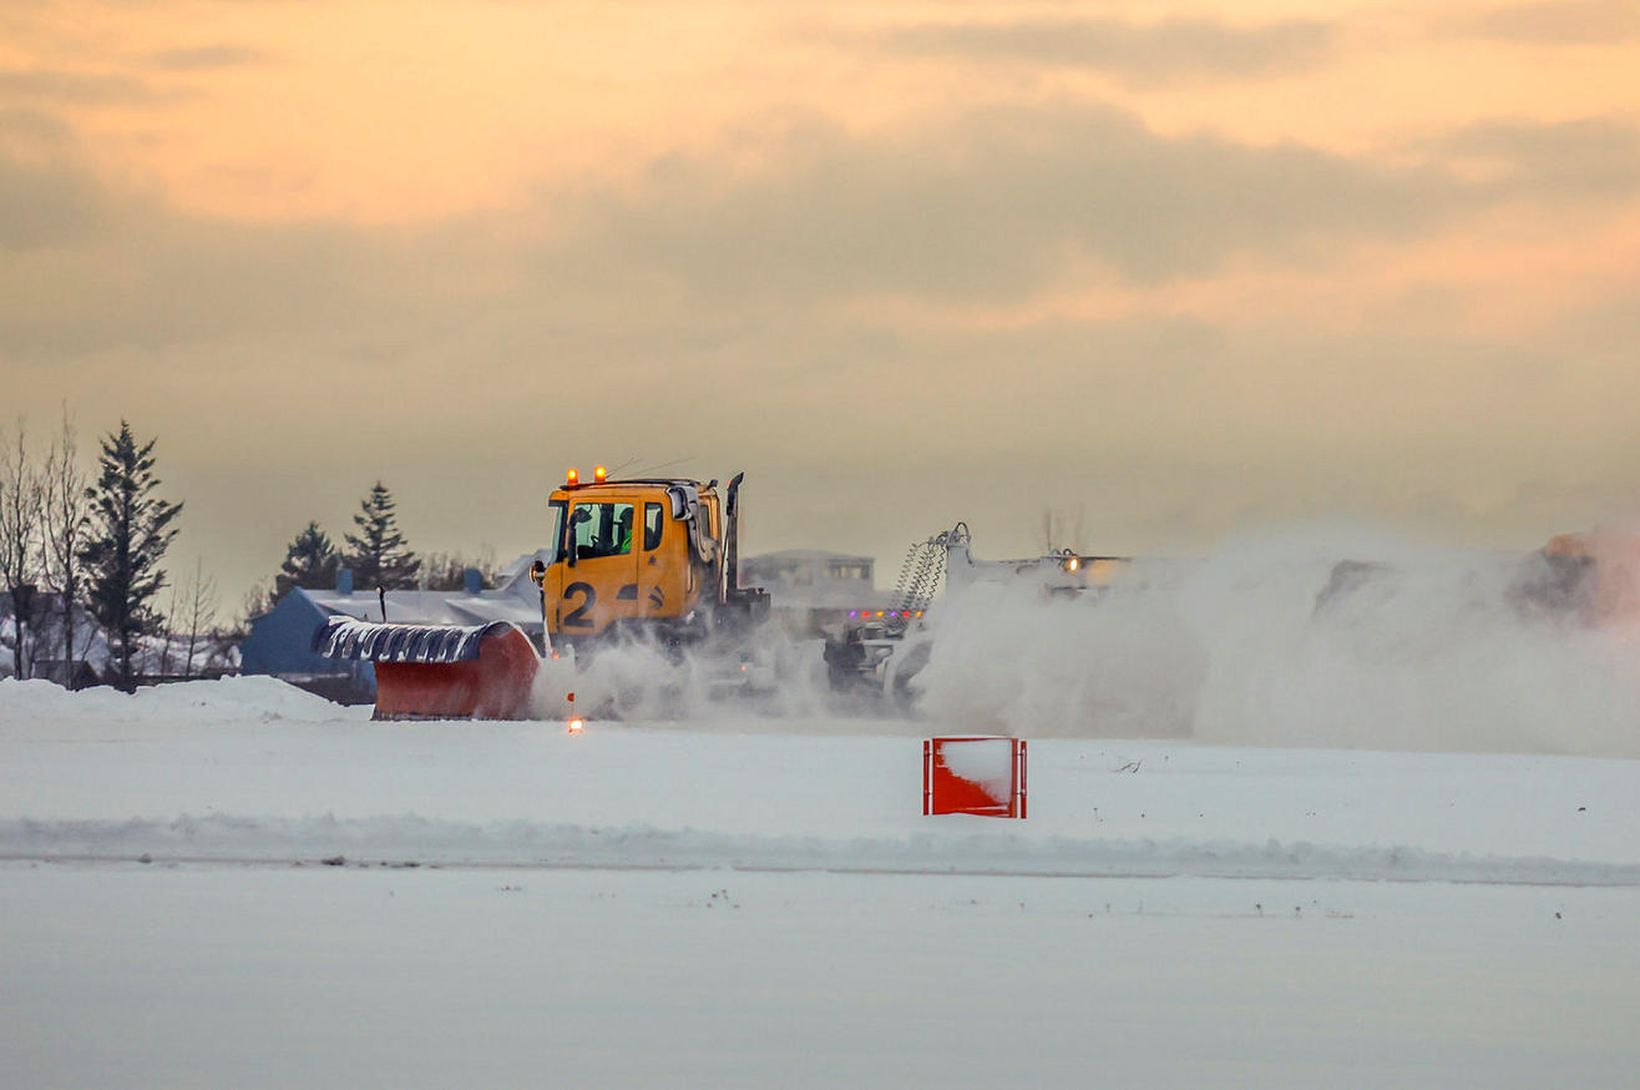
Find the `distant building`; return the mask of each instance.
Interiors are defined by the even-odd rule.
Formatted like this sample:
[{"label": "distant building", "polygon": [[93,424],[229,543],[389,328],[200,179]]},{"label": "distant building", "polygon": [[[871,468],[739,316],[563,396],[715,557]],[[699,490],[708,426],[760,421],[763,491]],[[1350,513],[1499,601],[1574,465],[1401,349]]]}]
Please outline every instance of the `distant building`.
[{"label": "distant building", "polygon": [[816,550],[792,549],[744,558],[741,563],[742,583],[749,585],[759,585],[771,588],[776,585],[795,590],[812,588],[824,597],[834,591],[840,593],[870,591],[874,585],[874,560],[869,557]]},{"label": "distant building", "polygon": [[[315,654],[310,647],[315,633],[332,615],[372,621],[384,621],[381,599],[374,590],[354,590],[351,570],[342,570],[333,589],[293,588],[268,612],[251,620],[249,633],[240,646],[241,673],[273,675],[330,698],[352,703],[373,701],[376,683],[371,663],[335,660]],[[392,590],[385,594],[386,620],[395,623],[471,626],[510,620],[538,641],[543,630],[539,589],[527,577],[528,556],[504,572],[501,586],[485,591],[478,571],[469,568],[464,589],[458,591]]]},{"label": "distant building", "polygon": [[890,608],[893,593],[876,589],[874,578],[874,560],[870,557],[817,550],[788,550],[747,557],[741,561],[740,581],[743,586],[761,586],[770,593],[772,617],[796,638],[838,634],[853,614]]}]

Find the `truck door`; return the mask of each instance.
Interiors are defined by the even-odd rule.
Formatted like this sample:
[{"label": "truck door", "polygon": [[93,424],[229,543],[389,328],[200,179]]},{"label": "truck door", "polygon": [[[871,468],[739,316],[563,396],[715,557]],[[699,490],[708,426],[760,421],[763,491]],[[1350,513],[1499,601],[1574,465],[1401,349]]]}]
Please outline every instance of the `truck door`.
[{"label": "truck door", "polygon": [[644,499],[642,507],[642,528],[639,567],[640,616],[653,619],[676,619],[687,613],[695,604],[693,571],[687,538],[687,526],[671,518],[671,505],[663,495]]}]

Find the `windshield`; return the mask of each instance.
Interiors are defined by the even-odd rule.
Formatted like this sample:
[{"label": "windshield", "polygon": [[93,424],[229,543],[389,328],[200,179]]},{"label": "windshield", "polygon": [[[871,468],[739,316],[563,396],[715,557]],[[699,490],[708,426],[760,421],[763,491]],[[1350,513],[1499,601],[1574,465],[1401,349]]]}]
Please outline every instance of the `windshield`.
[{"label": "windshield", "polygon": [[549,505],[549,529],[546,547],[542,551],[544,562],[549,565],[557,562],[563,555],[563,530],[567,504],[562,500],[550,500]]},{"label": "windshield", "polygon": [[631,503],[609,502],[580,502],[575,505],[571,518],[571,535],[580,560],[629,554],[632,549],[632,538],[634,507]]}]

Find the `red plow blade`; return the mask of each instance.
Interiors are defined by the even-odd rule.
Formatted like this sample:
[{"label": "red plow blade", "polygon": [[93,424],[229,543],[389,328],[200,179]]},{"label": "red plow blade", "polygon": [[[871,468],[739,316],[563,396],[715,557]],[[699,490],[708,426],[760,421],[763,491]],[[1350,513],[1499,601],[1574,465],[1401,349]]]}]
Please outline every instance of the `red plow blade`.
[{"label": "red plow blade", "polygon": [[314,635],[313,650],[328,657],[373,662],[378,683],[374,719],[442,719],[461,718],[511,720],[532,718],[530,694],[540,659],[527,634],[507,621],[472,627],[380,624],[333,616]]}]

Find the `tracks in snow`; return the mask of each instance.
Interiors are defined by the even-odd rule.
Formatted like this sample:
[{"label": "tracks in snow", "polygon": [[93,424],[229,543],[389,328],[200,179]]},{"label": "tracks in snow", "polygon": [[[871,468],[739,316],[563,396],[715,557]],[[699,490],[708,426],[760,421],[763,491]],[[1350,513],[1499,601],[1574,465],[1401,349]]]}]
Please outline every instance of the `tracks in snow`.
[{"label": "tracks in snow", "polygon": [[794,837],[631,826],[607,827],[519,822],[471,823],[411,816],[277,818],[211,814],[170,820],[88,821],[0,820],[0,861],[268,866],[337,864],[341,866],[609,870],[735,870],[757,872],[829,872],[854,874],[1088,878],[1197,878],[1473,883],[1507,885],[1640,887],[1640,864],[1442,853],[1413,848],[1283,843],[1123,840],[1027,837],[1012,833],[948,830],[897,837]]}]

